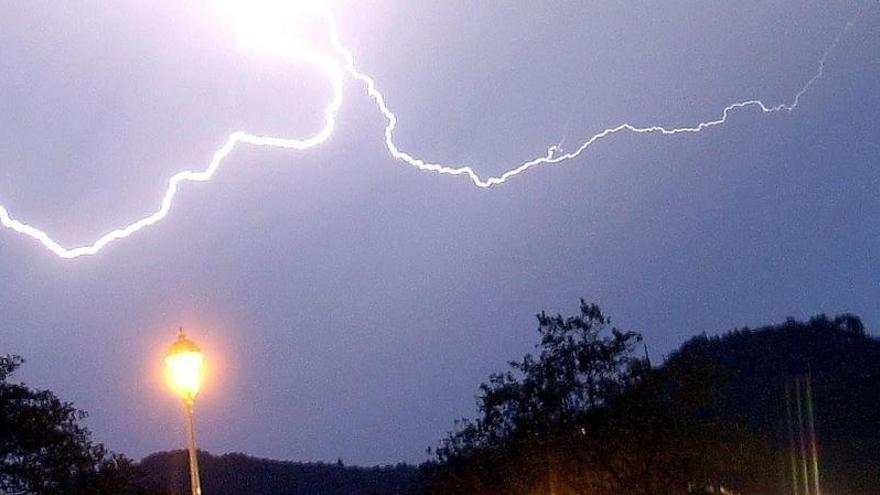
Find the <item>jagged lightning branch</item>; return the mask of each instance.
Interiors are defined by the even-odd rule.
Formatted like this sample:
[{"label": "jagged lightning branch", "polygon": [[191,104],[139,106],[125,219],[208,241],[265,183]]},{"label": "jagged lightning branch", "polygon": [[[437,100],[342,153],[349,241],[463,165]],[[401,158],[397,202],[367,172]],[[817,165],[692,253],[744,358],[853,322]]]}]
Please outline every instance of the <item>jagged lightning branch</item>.
[{"label": "jagged lightning branch", "polygon": [[356,68],[352,52],[341,43],[335,20],[329,11],[324,11],[336,57],[293,44],[271,47],[287,56],[315,64],[329,75],[334,89],[334,97],[324,110],[324,126],[312,136],[304,139],[289,139],[256,135],[241,131],[234,132],[214,154],[206,169],[199,171],[183,170],[170,178],[159,208],[155,212],[128,225],[105,234],[89,245],[72,248],[65,248],[42,230],[12,217],[5,206],[0,205],[0,225],[36,240],[59,257],[67,259],[96,254],[111,242],[127,237],[146,227],[157,223],[167,216],[181,184],[185,182],[205,182],[210,181],[226,157],[240,144],[299,150],[315,147],[328,139],[333,133],[336,116],[342,104],[343,86],[343,71],[363,85],[386,121],[385,144],[392,157],[421,170],[447,175],[466,175],[478,187],[485,188],[504,183],[509,179],[539,165],[558,163],[576,158],[598,141],[624,131],[641,134],[654,133],[669,135],[684,133],[696,133],[726,123],[732,111],[755,106],[763,113],[790,112],[797,108],[801,98],[824,73],[827,58],[853,24],[855,17],[847,23],[824,52],[818,63],[816,71],[795,95],[791,102],[771,106],[758,99],[737,102],[724,107],[718,119],[701,122],[694,126],[671,128],[656,125],[641,127],[626,123],[611,127],[591,136],[572,151],[564,153],[558,145],[549,147],[546,154],[521,164],[497,176],[482,177],[469,166],[453,167],[420,159],[400,149],[394,142],[394,134],[398,121],[397,117],[388,106],[384,95],[378,88],[374,79]]},{"label": "jagged lightning branch", "polygon": [[388,122],[385,131],[385,143],[392,156],[421,170],[430,171],[442,174],[467,175],[477,187],[486,188],[503,183],[509,179],[533,167],[544,164],[552,164],[576,158],[599,140],[623,131],[638,133],[657,133],[668,135],[683,133],[694,133],[726,123],[731,112],[737,109],[749,107],[757,107],[764,113],[775,113],[783,110],[791,112],[798,106],[801,98],[824,73],[825,64],[828,57],[854,22],[855,16],[845,26],[825,50],[817,65],[816,72],[795,95],[791,103],[785,103],[769,106],[757,99],[733,103],[723,109],[719,119],[699,123],[692,127],[668,128],[661,126],[638,127],[628,123],[624,123],[612,128],[608,128],[590,137],[572,152],[562,153],[559,146],[550,146],[545,155],[526,162],[497,176],[493,176],[483,179],[469,166],[451,167],[440,164],[427,162],[399,149],[392,138],[397,124],[397,117],[386,104],[384,95],[377,89],[374,79],[356,69],[351,52],[339,43],[335,27],[332,28],[334,45],[345,61],[346,69],[350,75],[364,84],[368,93],[374,100]]}]

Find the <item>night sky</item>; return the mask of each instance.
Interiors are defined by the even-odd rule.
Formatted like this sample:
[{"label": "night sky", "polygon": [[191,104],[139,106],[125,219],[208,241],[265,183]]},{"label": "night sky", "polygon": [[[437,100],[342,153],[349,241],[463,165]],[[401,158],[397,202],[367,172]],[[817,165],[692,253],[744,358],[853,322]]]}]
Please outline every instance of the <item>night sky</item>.
[{"label": "night sky", "polygon": [[[616,124],[683,126],[717,118],[729,103],[758,97],[768,104],[787,103],[816,71],[819,59],[850,18],[863,9],[794,113],[763,114],[752,107],[732,114],[727,124],[696,134],[670,136],[619,134],[601,142],[574,161],[534,169],[496,188],[478,189],[468,179],[421,172],[391,158],[383,143],[384,120],[360,85],[348,78],[336,132],[325,145],[303,152],[239,147],[211,182],[184,185],[167,219],[90,257],[63,261],[32,240],[0,228],[0,353],[18,353],[28,360],[17,378],[55,391],[91,414],[87,422],[98,441],[135,458],[184,445],[182,408],[162,383],[161,358],[180,325],[206,350],[211,370],[196,410],[201,447],[215,453],[234,451],[275,458],[371,464],[422,460],[458,417],[472,415],[479,382],[534,346],[537,311],[575,313],[579,297],[599,303],[619,326],[642,332],[656,363],[690,336],[826,313],[860,314],[873,334],[880,325],[880,137],[880,7],[877,2],[819,1],[515,2],[424,1],[335,2],[341,36],[360,68],[374,77],[400,119],[396,142],[413,155],[499,174],[559,143],[565,150]],[[174,171],[203,168],[233,130],[297,137],[316,131],[333,88],[313,66],[246,51],[206,2],[63,2],[45,0],[5,3],[0,22],[0,205],[69,245],[80,245],[155,209]]]}]

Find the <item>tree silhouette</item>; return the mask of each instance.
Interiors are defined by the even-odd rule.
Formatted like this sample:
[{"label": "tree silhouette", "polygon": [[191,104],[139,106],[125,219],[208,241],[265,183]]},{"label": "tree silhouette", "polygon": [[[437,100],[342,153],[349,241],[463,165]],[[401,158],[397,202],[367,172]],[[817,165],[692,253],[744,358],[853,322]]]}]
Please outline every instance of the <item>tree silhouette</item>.
[{"label": "tree silhouette", "polygon": [[444,473],[435,480],[443,480],[441,491],[465,493],[502,493],[512,491],[527,493],[538,485],[551,495],[560,492],[566,465],[574,459],[567,451],[571,442],[584,442],[587,430],[583,427],[591,414],[610,403],[613,399],[643,378],[649,367],[646,361],[635,356],[635,348],[641,338],[637,333],[614,328],[599,307],[581,300],[579,314],[573,317],[551,316],[544,313],[537,315],[540,340],[537,356],[526,354],[521,361],[510,361],[508,371],[491,375],[488,382],[481,385],[478,400],[479,418],[473,421],[462,420],[457,431],[449,435],[436,451],[438,469]]},{"label": "tree silhouette", "polygon": [[614,327],[598,306],[581,301],[579,314],[572,317],[538,315],[539,353],[509,363],[507,372],[494,374],[480,388],[477,419],[459,421],[457,430],[444,439],[436,452],[436,461],[423,467],[423,491],[439,494],[454,493],[493,494],[509,493],[562,495],[575,493],[645,495],[658,494],[685,494],[698,487],[729,486],[726,481],[761,470],[756,464],[767,458],[767,443],[747,429],[739,418],[709,414],[729,376],[709,357],[696,356],[656,368],[635,353],[641,335]]},{"label": "tree silhouette", "polygon": [[792,449],[786,421],[786,386],[809,375],[816,402],[816,454],[810,453],[822,471],[822,486],[829,492],[865,495],[876,492],[880,438],[876,426],[880,421],[880,340],[867,335],[859,318],[848,314],[830,318],[821,315],[802,323],[791,318],[781,325],[737,330],[715,337],[700,336],[690,339],[657,368],[633,355],[639,335],[614,329],[599,309],[582,301],[580,315],[570,318],[539,314],[540,353],[510,363],[509,371],[493,375],[480,387],[478,419],[458,421],[456,430],[443,440],[433,461],[423,466],[418,493],[445,494],[637,495],[719,493],[797,493],[791,480],[803,482],[806,471],[791,469]]},{"label": "tree silhouette", "polygon": [[80,424],[86,413],[63,401],[50,391],[29,389],[26,385],[10,383],[9,378],[24,361],[18,356],[0,357],[0,493],[8,495],[53,495],[146,494],[150,491],[138,485],[136,468],[131,461],[121,456],[110,454],[103,445],[91,441],[89,431]]}]

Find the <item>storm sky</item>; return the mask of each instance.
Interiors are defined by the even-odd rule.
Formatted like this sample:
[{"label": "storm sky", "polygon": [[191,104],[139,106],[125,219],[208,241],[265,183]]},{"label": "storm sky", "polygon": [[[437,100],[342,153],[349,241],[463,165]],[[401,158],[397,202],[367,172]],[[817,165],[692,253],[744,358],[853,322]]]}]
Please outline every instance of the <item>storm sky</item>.
[{"label": "storm sky", "polygon": [[[466,179],[421,172],[391,158],[383,144],[384,120],[360,85],[348,78],[336,131],[327,144],[305,152],[238,147],[211,183],[184,185],[167,219],[91,257],[63,261],[30,239],[0,228],[0,353],[21,354],[28,361],[17,378],[55,391],[91,414],[87,422],[98,441],[135,458],[184,445],[182,408],[162,383],[161,355],[183,325],[208,354],[210,373],[197,407],[200,447],[215,453],[234,451],[275,458],[371,464],[422,460],[458,417],[473,415],[478,383],[533,348],[537,311],[575,313],[580,296],[601,305],[617,325],[642,332],[656,363],[690,336],[826,313],[860,314],[873,333],[880,323],[880,140],[876,123],[880,115],[880,5],[853,1],[416,2],[335,2],[342,41],[353,51],[358,67],[374,77],[399,118],[397,144],[414,155],[497,175],[557,144],[569,151],[594,133],[617,124],[687,126],[716,119],[727,104],[756,97],[769,104],[788,103],[814,73],[824,50],[861,8],[796,111],[764,114],[752,107],[732,114],[727,124],[696,134],[670,136],[617,134],[573,161],[532,169],[505,184],[483,191]],[[242,49],[233,32],[217,21],[210,2],[62,2],[42,0],[4,4],[0,29],[0,202],[15,216],[44,229],[66,245],[81,245],[156,209],[170,175],[183,168],[202,169],[233,130],[299,138],[317,131],[333,87],[316,67]]]}]

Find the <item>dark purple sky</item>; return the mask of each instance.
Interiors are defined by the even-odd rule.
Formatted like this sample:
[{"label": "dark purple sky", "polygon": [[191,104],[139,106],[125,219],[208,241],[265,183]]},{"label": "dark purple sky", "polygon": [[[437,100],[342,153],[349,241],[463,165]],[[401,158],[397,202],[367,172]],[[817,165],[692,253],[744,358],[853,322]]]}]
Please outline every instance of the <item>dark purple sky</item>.
[{"label": "dark purple sky", "polygon": [[[399,117],[398,144],[421,158],[474,166],[481,174],[498,174],[560,142],[566,150],[606,127],[619,124],[683,126],[717,118],[723,106],[749,98],[786,104],[813,74],[825,48],[860,7],[865,10],[828,58],[826,70],[793,113],[736,112],[726,125],[693,135],[615,135],[573,161],[537,169],[491,190],[476,189],[466,178],[421,173],[389,157],[382,140],[384,121],[360,86],[348,79],[336,133],[324,146],[304,152],[239,147],[210,184],[185,184],[166,220],[89,258],[63,261],[30,239],[0,229],[0,352],[26,356],[20,379],[55,391],[92,414],[88,422],[98,440],[134,457],[183,445],[181,408],[161,383],[161,355],[181,324],[207,350],[212,370],[197,409],[201,446],[213,452],[241,451],[260,456],[370,464],[420,460],[460,415],[471,415],[479,381],[532,348],[537,311],[573,313],[579,296],[600,303],[619,325],[643,332],[654,356],[666,354],[690,336],[818,313],[855,312],[873,329],[880,323],[878,120],[880,116],[880,9],[875,1],[667,2],[518,2],[482,6],[469,2],[385,2],[336,3],[341,35],[362,69],[375,77]],[[315,131],[331,88],[313,67],[240,50],[230,30],[217,23],[207,2],[59,2],[46,0],[5,5],[0,25],[0,204],[69,245],[84,244],[155,209],[170,175],[183,168],[200,169],[234,129],[295,137]]]}]

